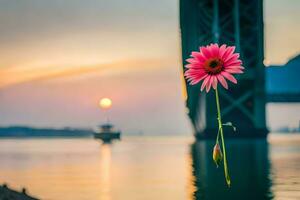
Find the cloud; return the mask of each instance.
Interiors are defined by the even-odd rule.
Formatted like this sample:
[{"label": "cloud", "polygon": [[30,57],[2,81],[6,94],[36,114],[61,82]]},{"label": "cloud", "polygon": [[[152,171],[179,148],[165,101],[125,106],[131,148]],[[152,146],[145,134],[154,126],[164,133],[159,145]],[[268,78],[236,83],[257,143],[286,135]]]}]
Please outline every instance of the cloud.
[{"label": "cloud", "polygon": [[98,73],[120,73],[132,71],[151,70],[158,70],[162,68],[162,66],[173,65],[177,65],[176,61],[172,63],[166,62],[166,59],[163,60],[159,59],[137,59],[135,60],[123,60],[110,63],[106,63],[93,65],[66,67],[59,67],[55,66],[45,67],[34,67],[30,68],[26,67],[20,67],[8,68],[0,69],[0,77],[1,75],[0,84],[0,88],[4,88],[12,86],[18,84],[35,81],[43,81],[62,78],[83,76],[84,75]]}]

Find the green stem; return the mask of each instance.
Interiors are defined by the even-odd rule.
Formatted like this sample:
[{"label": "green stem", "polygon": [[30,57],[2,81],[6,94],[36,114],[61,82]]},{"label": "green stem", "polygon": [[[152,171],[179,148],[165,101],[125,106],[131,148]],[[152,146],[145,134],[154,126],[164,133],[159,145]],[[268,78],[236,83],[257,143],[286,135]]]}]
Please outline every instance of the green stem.
[{"label": "green stem", "polygon": [[[223,156],[224,160],[223,159],[224,166],[224,170],[226,182],[229,187],[230,187],[231,182],[228,170],[227,164],[226,151],[224,139],[222,123],[220,108],[219,98],[218,91],[219,90],[215,89],[216,102],[217,106],[217,113],[218,117],[219,131],[221,135],[222,147],[223,152]],[[219,136],[217,136],[217,140],[218,138]],[[217,134],[219,135],[219,133]]]},{"label": "green stem", "polygon": [[216,140],[216,144],[220,143],[219,142],[220,129],[219,127]]}]

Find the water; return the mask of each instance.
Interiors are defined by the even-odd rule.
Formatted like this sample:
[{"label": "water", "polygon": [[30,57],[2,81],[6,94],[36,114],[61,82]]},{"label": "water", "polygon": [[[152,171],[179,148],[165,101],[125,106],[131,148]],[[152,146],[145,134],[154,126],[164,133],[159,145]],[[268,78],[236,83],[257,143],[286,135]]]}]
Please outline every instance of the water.
[{"label": "water", "polygon": [[222,168],[217,169],[211,159],[211,151],[213,144],[209,142],[200,142],[194,143],[192,137],[128,137],[111,145],[103,145],[99,142],[92,139],[0,139],[0,183],[6,182],[11,187],[19,190],[23,187],[27,188],[30,194],[46,200],[142,200],[164,199],[179,200],[204,199],[208,200],[221,199],[239,199],[248,200],[272,199],[285,200],[300,199],[300,137],[296,135],[285,136],[273,135],[267,140],[237,140],[227,141],[230,172],[232,179],[232,186],[229,190],[225,184]]}]

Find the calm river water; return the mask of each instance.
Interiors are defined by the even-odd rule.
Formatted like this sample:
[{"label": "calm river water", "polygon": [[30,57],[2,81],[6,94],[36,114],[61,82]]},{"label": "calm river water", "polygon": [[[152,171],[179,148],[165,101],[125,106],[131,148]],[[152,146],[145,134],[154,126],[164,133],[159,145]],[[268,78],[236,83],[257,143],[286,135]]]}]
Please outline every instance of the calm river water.
[{"label": "calm river water", "polygon": [[104,145],[92,139],[0,139],[0,183],[6,183],[11,187],[19,190],[25,186],[31,195],[47,200],[154,200],[158,199],[171,200],[185,200],[198,199],[213,200],[217,199],[244,200],[253,200],[272,199],[285,200],[300,199],[300,135],[277,135],[273,134],[266,140],[232,140],[227,142],[229,164],[232,181],[232,186],[229,190],[224,183],[222,168],[216,168],[211,158],[212,142],[199,142],[195,143],[192,137],[173,136],[169,137],[125,137],[122,141],[109,145]]}]

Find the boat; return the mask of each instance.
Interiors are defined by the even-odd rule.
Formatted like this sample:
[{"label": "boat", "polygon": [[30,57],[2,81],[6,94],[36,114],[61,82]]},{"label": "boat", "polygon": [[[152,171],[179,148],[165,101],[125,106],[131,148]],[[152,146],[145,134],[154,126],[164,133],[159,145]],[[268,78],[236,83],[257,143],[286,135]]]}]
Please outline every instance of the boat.
[{"label": "boat", "polygon": [[114,129],[114,125],[113,125],[109,123],[105,123],[107,124],[100,125],[98,130],[94,133],[94,138],[96,139],[100,139],[105,143],[109,143],[113,140],[120,140],[121,136],[121,132],[117,130]]}]

